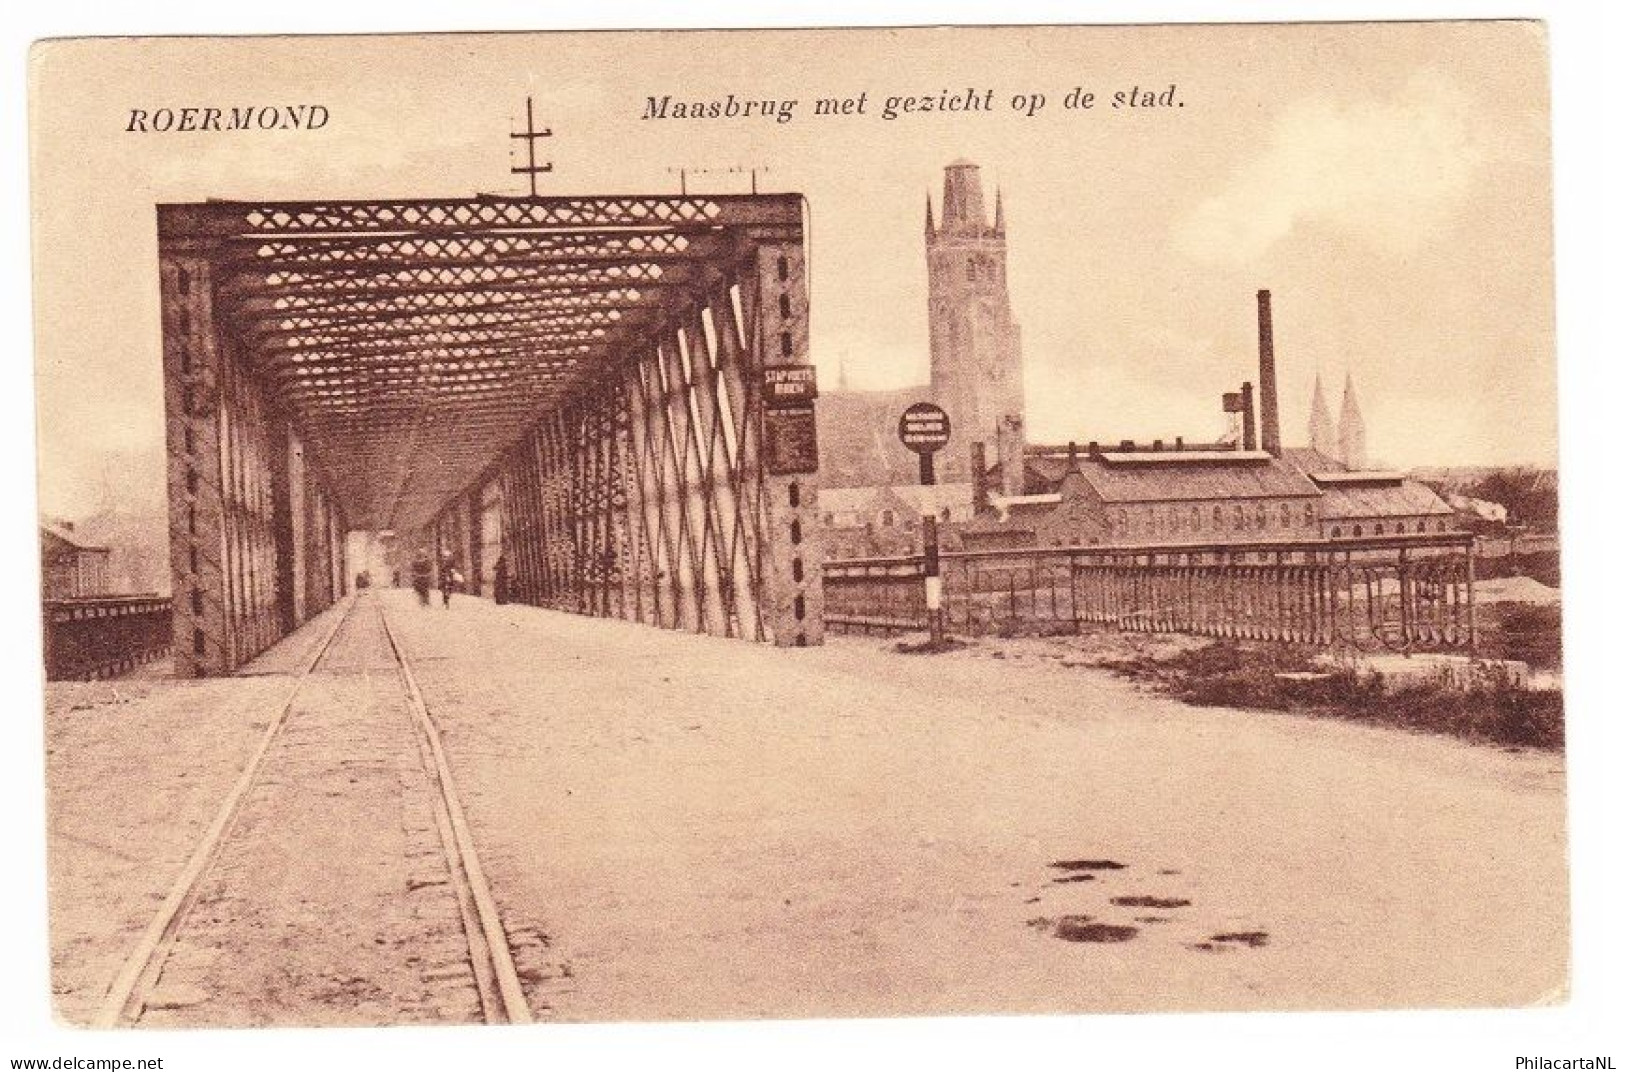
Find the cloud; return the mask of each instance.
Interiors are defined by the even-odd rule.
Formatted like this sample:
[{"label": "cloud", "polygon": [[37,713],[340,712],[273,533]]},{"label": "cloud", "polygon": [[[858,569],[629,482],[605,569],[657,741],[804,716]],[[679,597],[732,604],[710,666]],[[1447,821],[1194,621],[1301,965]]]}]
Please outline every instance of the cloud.
[{"label": "cloud", "polygon": [[1207,263],[1252,263],[1305,224],[1336,228],[1390,254],[1413,249],[1464,204],[1484,158],[1469,98],[1445,76],[1432,70],[1418,72],[1392,99],[1342,102],[1319,96],[1291,106],[1280,116],[1265,151],[1233,173],[1225,190],[1205,201],[1174,228],[1174,244],[1181,253]]}]

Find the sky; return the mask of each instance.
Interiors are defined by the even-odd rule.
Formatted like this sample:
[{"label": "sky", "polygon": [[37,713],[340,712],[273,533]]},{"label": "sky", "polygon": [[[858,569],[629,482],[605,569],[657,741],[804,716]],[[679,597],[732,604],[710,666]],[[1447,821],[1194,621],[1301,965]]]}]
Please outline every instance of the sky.
[{"label": "sky", "polygon": [[[1256,375],[1255,290],[1272,290],[1285,440],[1303,442],[1314,376],[1322,375],[1335,414],[1346,375],[1356,381],[1372,459],[1389,465],[1556,464],[1556,400],[1545,37],[1528,23],[1063,28],[790,32],[57,42],[38,47],[30,60],[41,509],[82,515],[109,492],[162,502],[163,427],[153,204],[211,198],[300,200],[515,192],[509,135],[528,93],[550,129],[542,193],[675,192],[682,167],[693,191],[742,192],[748,181],[724,168],[757,167],[762,190],[803,192],[810,204],[811,352],[825,386],[887,387],[924,382],[928,361],[922,216],[927,192],[940,199],[942,166],[968,156],[1005,195],[1012,301],[1023,339],[1030,439],[1206,438],[1220,431],[1219,394]],[[321,103],[333,117],[320,131],[128,134],[131,108]],[[795,119],[643,120],[648,96],[677,100],[796,99]],[[886,97],[993,90],[990,112],[879,115]],[[1111,109],[1111,94],[1136,88],[1173,92],[1183,107]],[[814,116],[814,99],[868,94],[868,115]],[[1046,97],[1034,116],[1008,107],[1014,95]],[[1091,110],[1063,107],[1074,88],[1097,95]]]}]

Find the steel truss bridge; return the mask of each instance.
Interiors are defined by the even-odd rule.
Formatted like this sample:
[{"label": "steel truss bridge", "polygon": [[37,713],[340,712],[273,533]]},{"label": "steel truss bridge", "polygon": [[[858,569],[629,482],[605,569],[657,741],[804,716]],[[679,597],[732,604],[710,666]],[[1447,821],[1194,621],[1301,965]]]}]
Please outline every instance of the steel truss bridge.
[{"label": "steel truss bridge", "polygon": [[821,552],[811,400],[784,407],[763,396],[766,368],[809,364],[803,199],[799,195],[564,197],[286,203],[214,202],[158,206],[175,656],[182,675],[230,672],[333,602],[348,587],[347,531],[392,532],[402,547],[428,547],[479,584],[496,525],[512,598],[533,604],[787,646],[822,643]]}]

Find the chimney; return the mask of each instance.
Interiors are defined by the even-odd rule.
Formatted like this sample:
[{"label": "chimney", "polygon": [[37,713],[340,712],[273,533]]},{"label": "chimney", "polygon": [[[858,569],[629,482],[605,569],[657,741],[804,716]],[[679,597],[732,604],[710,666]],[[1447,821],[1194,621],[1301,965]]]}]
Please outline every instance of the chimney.
[{"label": "chimney", "polygon": [[997,448],[1001,472],[1002,494],[1006,497],[1025,495],[1025,443],[1022,419],[1019,415],[1006,415],[999,421]]},{"label": "chimney", "polygon": [[1184,448],[1184,441],[1182,436],[1176,436],[1174,449],[1181,452]]},{"label": "chimney", "polygon": [[1257,292],[1259,350],[1260,406],[1262,449],[1279,459],[1281,451],[1270,291],[1266,289]]},{"label": "chimney", "polygon": [[1101,448],[1098,441],[1090,441],[1088,445],[1088,453],[1091,458],[1098,458],[1101,453]]},{"label": "chimney", "polygon": [[1253,386],[1250,382],[1243,382],[1241,389],[1241,407],[1243,432],[1242,437],[1242,450],[1253,451],[1258,449]]},{"label": "chimney", "polygon": [[986,443],[978,441],[971,444],[971,476],[973,503],[973,512],[975,516],[983,516],[992,512],[987,464]]}]

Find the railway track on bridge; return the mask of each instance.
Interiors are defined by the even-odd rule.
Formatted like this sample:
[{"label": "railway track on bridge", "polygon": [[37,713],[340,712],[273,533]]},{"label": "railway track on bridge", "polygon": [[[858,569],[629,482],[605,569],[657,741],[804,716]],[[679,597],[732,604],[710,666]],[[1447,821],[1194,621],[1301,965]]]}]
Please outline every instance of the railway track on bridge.
[{"label": "railway track on bridge", "polygon": [[[365,595],[351,598],[293,672],[291,687],[149,924],[124,959],[92,1022],[97,1027],[135,1026],[152,1020],[151,1012],[206,1004],[214,995],[194,985],[186,999],[175,999],[167,971],[203,946],[211,959],[233,946],[254,945],[254,957],[300,956],[294,949],[267,954],[262,946],[289,938],[266,930],[266,919],[233,909],[243,898],[205,893],[210,887],[253,884],[253,874],[236,857],[252,859],[258,842],[280,837],[298,852],[307,831],[297,812],[267,815],[272,800],[345,780],[355,787],[368,770],[399,778],[421,811],[433,815],[418,827],[416,872],[400,889],[402,899],[416,891],[438,897],[438,911],[411,911],[435,929],[440,962],[427,964],[422,944],[380,935],[371,941],[408,962],[427,986],[473,989],[478,1016],[463,1015],[470,1003],[423,1004],[420,1019],[526,1024],[532,1018],[497,907],[485,878],[435,720],[425,704],[411,664],[378,601]],[[329,712],[304,710],[324,673],[344,661],[337,647],[356,648],[355,634],[369,629],[369,614],[384,642],[373,637],[372,651],[386,651],[398,678],[399,694],[373,706],[383,714],[338,740],[341,746],[368,748],[368,730],[408,728],[410,748],[398,738],[374,741],[379,752],[395,748],[394,758],[345,757],[322,736],[328,728],[295,725]],[[364,973],[315,993],[314,1002],[372,999]],[[367,919],[315,921],[321,933],[367,932]],[[333,860],[335,889],[343,886],[346,860]],[[309,966],[278,968],[278,975],[297,976]],[[389,676],[376,661],[365,669],[373,676]],[[196,911],[212,895],[211,914]],[[289,780],[303,777],[306,784],[289,790]],[[436,842],[439,859],[424,865]],[[225,1026],[215,1011],[206,1022]],[[394,1022],[396,1016],[386,1010],[380,1022]],[[398,726],[403,710],[408,726]]]}]

